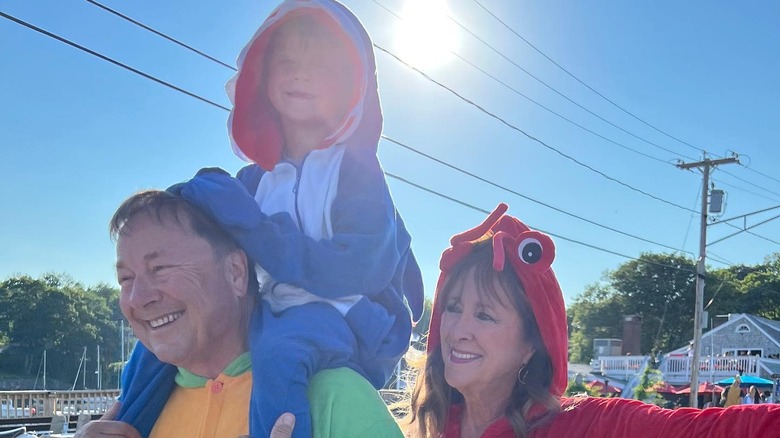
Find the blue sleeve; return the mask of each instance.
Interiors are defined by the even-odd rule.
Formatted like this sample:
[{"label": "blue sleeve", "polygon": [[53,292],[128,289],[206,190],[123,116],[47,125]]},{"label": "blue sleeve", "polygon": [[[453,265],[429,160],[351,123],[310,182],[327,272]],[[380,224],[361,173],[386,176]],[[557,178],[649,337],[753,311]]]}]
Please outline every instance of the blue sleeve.
[{"label": "blue sleeve", "polygon": [[122,404],[116,419],[127,423],[135,427],[143,438],[148,437],[171,393],[175,384],[176,367],[162,362],[141,343],[138,341],[122,373],[122,390],[120,400]]},{"label": "blue sleeve", "polygon": [[[402,260],[408,260],[410,238],[403,228],[399,228],[397,215],[376,156],[344,153],[341,169],[338,195],[332,206],[333,238],[316,241],[302,233],[289,215],[281,214],[270,216],[263,214],[252,196],[240,182],[222,173],[212,172],[201,173],[181,187],[181,195],[207,211],[223,225],[250,256],[279,281],[296,285],[325,298],[337,298],[348,295],[364,295],[371,296],[381,293],[393,279]],[[399,235],[399,229],[405,232]]]}]

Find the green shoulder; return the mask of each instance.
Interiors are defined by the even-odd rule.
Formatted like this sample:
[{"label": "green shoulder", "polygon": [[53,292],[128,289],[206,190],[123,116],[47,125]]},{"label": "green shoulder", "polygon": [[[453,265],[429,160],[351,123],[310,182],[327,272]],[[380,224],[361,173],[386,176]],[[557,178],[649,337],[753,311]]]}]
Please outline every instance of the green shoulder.
[{"label": "green shoulder", "polygon": [[403,437],[400,428],[376,390],[361,376],[353,370],[346,368],[323,370],[312,378],[309,385],[308,393],[311,409],[313,434],[313,438],[357,438],[362,437],[395,438]]}]

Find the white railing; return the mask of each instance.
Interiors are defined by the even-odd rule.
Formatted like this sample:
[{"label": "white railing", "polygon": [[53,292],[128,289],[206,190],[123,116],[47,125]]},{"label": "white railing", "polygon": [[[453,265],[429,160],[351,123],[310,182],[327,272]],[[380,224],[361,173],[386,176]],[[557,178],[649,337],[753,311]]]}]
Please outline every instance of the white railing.
[{"label": "white railing", "polygon": [[599,372],[605,376],[627,380],[631,377],[638,374],[642,368],[642,365],[648,360],[649,356],[602,356],[593,361],[593,371]]},{"label": "white railing", "polygon": [[[759,374],[758,367],[759,361],[764,360],[756,357],[740,356],[705,356],[700,359],[699,364],[699,382],[705,381],[714,382],[728,378],[740,373],[745,375],[758,376]],[[686,356],[668,356],[664,364],[661,369],[664,377],[664,381],[671,384],[686,383],[690,383],[692,357]]]},{"label": "white railing", "polygon": [[84,412],[92,414],[103,413],[111,407],[119,395],[120,390],[81,390],[79,391],[0,391],[0,405],[4,406],[0,412],[0,418],[50,417],[57,414],[74,415]]}]

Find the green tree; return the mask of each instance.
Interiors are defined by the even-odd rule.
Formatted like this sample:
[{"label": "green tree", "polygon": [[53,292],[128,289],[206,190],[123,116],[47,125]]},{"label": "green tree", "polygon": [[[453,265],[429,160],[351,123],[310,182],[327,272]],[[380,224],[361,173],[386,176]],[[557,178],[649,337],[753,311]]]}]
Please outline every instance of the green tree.
[{"label": "green tree", "polygon": [[640,377],[639,382],[633,391],[633,398],[648,403],[655,404],[659,406],[663,406],[667,403],[663,398],[656,390],[657,386],[662,383],[662,377],[660,371],[654,368],[648,364]]},{"label": "green tree", "polygon": [[577,363],[588,363],[593,357],[593,338],[620,338],[622,328],[621,323],[625,305],[621,296],[612,288],[602,284],[589,286],[583,294],[576,298],[574,302],[569,308],[568,313],[570,340],[570,361]]},{"label": "green tree", "polygon": [[[84,347],[90,349],[93,358],[96,346],[105,343],[103,356],[112,360],[100,360],[106,363],[116,360],[119,342],[117,313],[118,309],[118,291],[105,285],[88,289],[65,274],[47,274],[36,279],[26,276],[11,277],[0,284],[0,330],[11,346],[0,357],[3,369],[23,375],[34,375],[38,368],[43,351],[47,351],[49,377],[67,381],[75,378]],[[97,365],[94,361],[89,364],[87,386],[92,387],[98,386],[94,376]]]},{"label": "green tree", "polygon": [[644,253],[636,260],[630,261],[607,273],[600,283],[589,287],[574,302],[568,309],[570,324],[570,360],[585,364],[593,357],[593,338],[622,338],[622,320],[625,315],[638,314],[643,318],[640,344],[641,352],[645,354],[676,348],[690,338],[695,280],[695,266],[693,260],[676,254],[658,254]]},{"label": "green tree", "polygon": [[622,265],[610,275],[611,284],[623,298],[625,314],[637,314],[642,315],[641,352],[645,354],[674,349],[686,343],[692,337],[693,313],[695,298],[695,262],[691,258],[676,254],[660,254],[642,253],[638,260],[633,260]]},{"label": "green tree", "polygon": [[[690,258],[677,254],[660,254],[644,253],[637,259],[620,265],[616,270],[607,273],[600,283],[587,288],[569,307],[570,361],[585,363],[591,359],[593,338],[622,337],[622,316],[630,314],[642,315],[641,353],[655,354],[684,346],[692,337],[695,291],[695,262]],[[776,320],[780,319],[780,254],[776,253],[766,258],[762,264],[751,266],[741,265],[718,269],[708,268],[704,297],[710,315],[730,313],[749,313]]]},{"label": "green tree", "polygon": [[727,268],[714,270],[707,274],[708,279],[704,295],[711,295],[708,311],[712,315],[732,313],[748,313],[775,320],[780,320],[780,254],[776,253],[767,257],[762,264],[752,266],[738,265]]},{"label": "green tree", "polygon": [[569,381],[563,395],[568,397],[575,396],[579,396],[584,395],[594,397],[599,397],[601,396],[597,388],[590,388],[585,385],[581,378],[576,378]]}]

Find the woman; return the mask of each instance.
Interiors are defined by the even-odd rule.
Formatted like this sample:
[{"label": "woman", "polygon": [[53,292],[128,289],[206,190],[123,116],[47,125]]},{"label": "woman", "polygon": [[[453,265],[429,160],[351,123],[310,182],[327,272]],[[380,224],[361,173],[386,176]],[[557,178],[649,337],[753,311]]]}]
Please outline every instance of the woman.
[{"label": "woman", "polygon": [[567,383],[567,324],[562,293],[550,265],[555,257],[553,241],[544,234],[531,230],[520,221],[504,214],[508,206],[501,204],[480,226],[452,238],[452,246],[443,253],[440,264],[441,272],[434,300],[426,357],[412,392],[407,434],[414,437],[485,438],[582,436],[615,437],[729,436],[731,432],[749,436],[770,435],[780,428],[780,405],[762,405],[727,409],[717,408],[702,410],[687,408],[671,411],[637,401],[622,399],[581,398],[569,399],[561,397]]},{"label": "woman", "polygon": [[747,405],[754,404],[760,404],[760,396],[757,389],[754,385],[751,385],[748,390],[741,403]]}]

